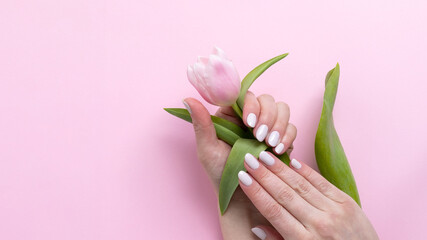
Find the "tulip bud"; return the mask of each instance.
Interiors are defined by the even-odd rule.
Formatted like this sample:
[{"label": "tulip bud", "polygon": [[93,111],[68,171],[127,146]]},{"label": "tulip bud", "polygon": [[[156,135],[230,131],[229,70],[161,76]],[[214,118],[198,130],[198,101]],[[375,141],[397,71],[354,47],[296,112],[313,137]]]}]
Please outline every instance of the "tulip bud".
[{"label": "tulip bud", "polygon": [[226,56],[224,52],[219,47],[215,47],[212,54],[208,57],[199,57],[195,64],[188,66],[187,72],[187,76],[190,82],[204,99],[211,104],[219,106],[230,106],[235,103],[239,95],[241,83],[237,70],[233,64]]}]

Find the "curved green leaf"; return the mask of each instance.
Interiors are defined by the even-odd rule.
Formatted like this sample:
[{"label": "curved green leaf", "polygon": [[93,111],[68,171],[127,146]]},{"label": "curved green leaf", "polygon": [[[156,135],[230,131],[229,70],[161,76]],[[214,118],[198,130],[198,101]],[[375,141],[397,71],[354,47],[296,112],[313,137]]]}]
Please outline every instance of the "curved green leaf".
[{"label": "curved green leaf", "polygon": [[[211,116],[218,138],[222,140],[231,145],[233,145],[239,138],[248,136],[248,133],[246,132],[240,127],[234,123],[216,116]],[[191,123],[192,121],[191,116],[187,110],[183,108],[164,108],[164,110],[171,114],[184,120]]]},{"label": "curved green leaf", "polygon": [[[282,162],[289,166],[290,160],[289,156],[285,151],[285,153],[279,156],[276,155]],[[273,151],[269,151],[273,153],[275,152]]]},{"label": "curved green leaf", "polygon": [[335,129],[332,114],[337,92],[340,72],[338,63],[335,68],[328,72],[325,83],[325,89],[322,112],[315,141],[315,152],[317,164],[322,175],[330,182],[353,198],[361,206],[357,187],[352,172],[343,148]]},{"label": "curved green leaf", "polygon": [[236,189],[239,183],[238,176],[238,171],[245,170],[244,163],[244,157],[246,153],[250,153],[256,157],[258,157],[260,152],[267,149],[267,145],[258,141],[254,139],[249,139],[239,138],[235,143],[232,148],[226,163],[223,171],[219,188],[219,203],[221,214],[223,214],[227,208],[232,196]]},{"label": "curved green leaf", "polygon": [[273,58],[261,64],[255,68],[245,76],[241,83],[241,87],[237,103],[241,110],[242,109],[243,109],[244,104],[244,100],[246,93],[247,92],[249,88],[258,77],[271,66],[277,62],[284,58],[289,54],[287,53],[280,55]]}]

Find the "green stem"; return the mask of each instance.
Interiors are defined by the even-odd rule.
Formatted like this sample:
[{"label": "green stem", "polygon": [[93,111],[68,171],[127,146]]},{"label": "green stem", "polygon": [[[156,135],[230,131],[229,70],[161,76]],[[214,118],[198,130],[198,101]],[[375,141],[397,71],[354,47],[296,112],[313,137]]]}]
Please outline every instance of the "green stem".
[{"label": "green stem", "polygon": [[230,107],[232,107],[236,114],[242,119],[243,115],[242,111],[238,105],[239,104],[235,103]]}]

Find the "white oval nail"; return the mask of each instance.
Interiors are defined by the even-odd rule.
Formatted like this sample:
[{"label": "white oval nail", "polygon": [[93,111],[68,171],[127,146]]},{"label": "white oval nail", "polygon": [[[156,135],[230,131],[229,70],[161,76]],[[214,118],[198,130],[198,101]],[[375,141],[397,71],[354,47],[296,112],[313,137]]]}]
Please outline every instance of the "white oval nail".
[{"label": "white oval nail", "polygon": [[298,160],[294,159],[292,159],[291,162],[291,164],[294,168],[299,169],[300,169],[302,165],[301,164]]},{"label": "white oval nail", "polygon": [[275,147],[279,142],[279,137],[280,135],[278,131],[272,131],[274,132],[270,133],[270,135],[268,139],[268,143],[273,147]]},{"label": "white oval nail", "polygon": [[265,240],[267,236],[265,232],[265,230],[264,232],[261,228],[255,227],[250,230],[260,239]]},{"label": "white oval nail", "polygon": [[282,154],[282,153],[284,149],[284,145],[285,144],[281,143],[277,145],[274,150],[277,154]]},{"label": "white oval nail", "polygon": [[259,156],[260,160],[261,160],[266,164],[270,166],[274,164],[274,159],[271,155],[264,151],[263,151],[261,152],[260,152]]},{"label": "white oval nail", "polygon": [[247,122],[249,126],[253,128],[254,127],[255,127],[257,119],[256,115],[253,113],[249,113],[251,114],[248,114],[247,118]]},{"label": "white oval nail", "polygon": [[264,141],[265,138],[268,132],[268,126],[264,124],[262,125],[257,129],[256,136],[257,140],[261,142]]},{"label": "white oval nail", "polygon": [[250,168],[255,170],[256,169],[259,167],[259,163],[258,161],[252,154],[248,153],[245,156],[245,161]]},{"label": "white oval nail", "polygon": [[182,101],[183,103],[186,108],[191,115],[192,113],[190,106],[183,100]]},{"label": "white oval nail", "polygon": [[249,186],[252,184],[252,179],[246,172],[242,171],[241,170],[238,174],[238,177],[239,179],[244,185]]}]

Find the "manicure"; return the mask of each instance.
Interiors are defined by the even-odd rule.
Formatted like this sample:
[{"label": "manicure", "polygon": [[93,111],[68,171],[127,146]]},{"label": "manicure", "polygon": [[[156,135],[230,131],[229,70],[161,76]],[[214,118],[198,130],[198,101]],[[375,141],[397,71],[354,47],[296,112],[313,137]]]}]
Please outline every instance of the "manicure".
[{"label": "manicure", "polygon": [[241,170],[238,174],[238,177],[241,182],[246,186],[250,186],[252,183],[252,179],[246,172],[242,171]]},{"label": "manicure", "polygon": [[250,230],[260,239],[264,240],[266,239],[266,235],[265,231],[260,228],[256,227],[255,227]]},{"label": "manicure", "polygon": [[302,165],[301,164],[298,160],[294,159],[292,159],[291,162],[291,164],[294,168],[299,169],[300,169]]},{"label": "manicure", "polygon": [[184,101],[186,100],[182,100],[183,103],[186,108],[191,115],[192,113],[190,106]]},{"label": "manicure", "polygon": [[268,143],[273,147],[275,147],[279,142],[279,137],[280,135],[278,131],[272,131],[274,132],[270,133],[270,135],[268,139]]},{"label": "manicure", "polygon": [[256,169],[259,167],[259,163],[258,161],[252,154],[248,153],[245,156],[245,161],[250,168],[255,170]]},{"label": "manicure", "polygon": [[247,118],[247,122],[250,127],[254,128],[256,124],[257,118],[255,114],[253,113],[249,113],[251,114],[248,114]]},{"label": "manicure", "polygon": [[282,154],[284,150],[284,144],[282,143],[278,144],[274,149],[274,151],[278,154]]},{"label": "manicure", "polygon": [[262,125],[261,125],[258,129],[256,133],[256,137],[258,141],[263,142],[266,137],[268,130],[268,126],[264,124]]},{"label": "manicure", "polygon": [[260,152],[259,156],[260,160],[261,160],[266,164],[270,166],[274,164],[274,160],[275,161],[273,157],[265,151],[261,151],[263,152]]}]

